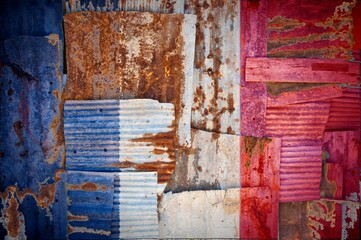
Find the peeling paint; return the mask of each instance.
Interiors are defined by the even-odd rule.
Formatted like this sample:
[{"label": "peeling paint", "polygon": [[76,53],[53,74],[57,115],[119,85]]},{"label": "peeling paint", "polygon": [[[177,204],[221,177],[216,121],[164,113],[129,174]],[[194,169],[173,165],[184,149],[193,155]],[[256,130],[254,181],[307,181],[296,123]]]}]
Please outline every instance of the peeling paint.
[{"label": "peeling paint", "polygon": [[107,231],[95,229],[84,227],[73,227],[69,225],[68,226],[68,234],[83,233],[87,233],[101,235],[110,236],[111,234],[111,232],[109,231]]},{"label": "peeling paint", "polygon": [[294,30],[298,28],[304,27],[307,24],[296,19],[286,18],[287,17],[280,16],[276,16],[273,18],[268,20],[268,25],[269,31],[275,31],[280,32],[285,31],[285,32]]}]

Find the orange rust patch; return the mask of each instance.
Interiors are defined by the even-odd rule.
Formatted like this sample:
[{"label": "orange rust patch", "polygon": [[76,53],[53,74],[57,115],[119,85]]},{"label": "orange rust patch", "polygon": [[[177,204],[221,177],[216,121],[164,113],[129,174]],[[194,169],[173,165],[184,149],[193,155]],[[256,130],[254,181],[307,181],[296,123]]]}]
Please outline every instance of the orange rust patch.
[{"label": "orange rust patch", "polygon": [[106,191],[107,189],[108,188],[104,185],[96,184],[92,182],[85,182],[87,183],[77,184],[68,184],[67,187],[68,189],[73,190],[90,191],[88,192],[101,191]]},{"label": "orange rust patch", "polygon": [[19,204],[15,198],[14,196],[14,192],[12,192],[11,195],[10,199],[8,199],[7,204],[8,205],[5,210],[4,212],[4,216],[7,222],[6,227],[7,232],[8,230],[8,235],[13,238],[17,238],[19,236],[20,232],[19,212],[18,211]]},{"label": "orange rust patch", "polygon": [[78,215],[80,216],[72,215],[69,211],[67,217],[68,221],[87,221],[89,220],[88,216],[82,216]]}]

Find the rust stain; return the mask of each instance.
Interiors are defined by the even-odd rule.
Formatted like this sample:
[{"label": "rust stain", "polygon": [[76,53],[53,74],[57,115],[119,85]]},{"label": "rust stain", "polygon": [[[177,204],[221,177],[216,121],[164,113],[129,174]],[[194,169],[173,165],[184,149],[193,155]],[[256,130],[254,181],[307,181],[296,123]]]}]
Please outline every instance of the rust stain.
[{"label": "rust stain", "polygon": [[65,151],[63,151],[65,141],[64,134],[63,114],[64,102],[65,101],[61,100],[58,106],[59,112],[53,119],[53,120],[50,125],[50,130],[52,133],[55,139],[55,146],[50,149],[43,149],[44,154],[46,157],[47,162],[50,164],[54,164],[58,158],[59,157],[59,153],[62,151],[62,152],[60,167],[63,167],[65,164]]},{"label": "rust stain", "polygon": [[110,13],[92,12],[90,13],[74,13],[68,14],[64,17],[65,35],[67,43],[68,79],[64,93],[64,99],[83,100],[95,99],[144,98],[154,99],[159,101],[173,103],[175,107],[176,124],[183,112],[181,97],[184,91],[182,83],[184,82],[184,40],[181,34],[184,15],[179,14],[165,15],[154,13],[115,12]]},{"label": "rust stain", "polygon": [[0,194],[4,207],[1,212],[1,218],[5,220],[6,225],[6,229],[10,237],[16,238],[25,233],[23,213],[19,212],[19,206],[23,201],[26,196],[32,196],[36,201],[38,206],[44,209],[49,208],[55,199],[55,195],[56,187],[61,178],[60,174],[66,170],[60,169],[55,172],[54,177],[54,182],[50,184],[41,184],[38,192],[34,192],[32,189],[28,188],[20,191],[17,186],[11,185],[7,187],[5,191]]},{"label": "rust stain", "polygon": [[107,190],[107,186],[99,184],[98,184],[91,182],[85,182],[81,184],[67,184],[67,188],[70,190],[78,190],[91,192],[100,191],[105,191]]},{"label": "rust stain", "polygon": [[310,201],[308,202],[307,203],[307,216],[306,216],[308,221],[307,225],[309,228],[310,233],[309,231],[310,236],[308,237],[312,238],[321,239],[321,235],[320,233],[324,228],[325,223],[329,223],[331,227],[331,228],[335,228],[336,219],[335,208],[335,202],[326,201]]},{"label": "rust stain", "polygon": [[20,146],[23,145],[24,139],[23,133],[23,129],[24,127],[22,122],[20,121],[16,121],[15,123],[14,121],[13,128],[19,140],[18,144],[17,142],[16,145],[16,146]]},{"label": "rust stain", "polygon": [[293,19],[287,18],[283,16],[277,16],[273,18],[268,20],[268,27],[269,31],[277,31],[275,32],[285,31],[285,32],[294,30],[298,28],[304,27],[306,24],[296,19]]},{"label": "rust stain", "polygon": [[54,46],[59,44],[60,38],[59,40],[59,35],[57,34],[51,34],[48,36],[45,37],[47,38],[49,43]]},{"label": "rust stain", "polygon": [[89,217],[88,216],[74,215],[69,212],[68,211],[67,218],[69,222],[72,221],[88,221],[89,219]]}]

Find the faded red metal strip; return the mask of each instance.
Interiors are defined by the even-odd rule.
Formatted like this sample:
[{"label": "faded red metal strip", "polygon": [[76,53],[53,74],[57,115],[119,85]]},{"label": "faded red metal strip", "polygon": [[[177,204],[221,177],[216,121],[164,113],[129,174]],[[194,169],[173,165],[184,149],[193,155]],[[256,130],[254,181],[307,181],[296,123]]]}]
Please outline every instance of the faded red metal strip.
[{"label": "faded red metal strip", "polygon": [[286,82],[309,83],[349,83],[358,84],[360,81],[360,66],[358,63],[354,63],[342,61],[330,60],[308,59],[298,59],[294,58],[290,59],[274,58],[246,58],[246,82]]}]

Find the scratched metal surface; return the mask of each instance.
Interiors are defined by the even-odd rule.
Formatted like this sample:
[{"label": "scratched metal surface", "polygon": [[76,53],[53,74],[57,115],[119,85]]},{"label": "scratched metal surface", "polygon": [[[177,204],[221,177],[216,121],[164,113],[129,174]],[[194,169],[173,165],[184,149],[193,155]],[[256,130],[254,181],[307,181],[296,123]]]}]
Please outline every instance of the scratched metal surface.
[{"label": "scratched metal surface", "polygon": [[197,15],[197,28],[193,82],[194,100],[192,110],[192,127],[199,129],[221,133],[240,134],[240,110],[239,106],[240,66],[240,2],[233,0],[228,1],[222,0],[217,1],[211,0],[202,1],[188,0],[185,3],[185,13],[188,13]]},{"label": "scratched metal surface", "polygon": [[111,230],[112,234],[112,239],[131,239],[136,238],[140,239],[159,238],[158,224],[157,199],[157,172],[123,172],[121,173],[115,173],[114,192],[113,206]]},{"label": "scratched metal surface", "polygon": [[121,171],[125,170],[148,171],[150,170],[158,172],[158,180],[160,184],[165,184],[171,177],[175,167],[174,142],[174,106],[170,103],[159,103],[158,101],[149,99],[134,99],[132,100],[71,100],[65,101],[64,110],[64,131],[66,146],[66,165],[67,169],[98,171]]},{"label": "scratched metal surface", "polygon": [[[1,65],[0,86],[0,123],[0,166],[1,178],[0,183],[1,213],[0,237],[21,238],[26,236],[31,239],[65,238],[66,228],[63,224],[66,220],[64,213],[65,205],[65,198],[60,186],[61,174],[59,170],[64,164],[64,146],[62,130],[62,103],[61,96],[62,92],[61,73],[62,53],[60,40],[57,34],[40,37],[22,36],[5,40],[5,50],[10,64]],[[41,231],[42,235],[37,237]]]},{"label": "scratched metal surface", "polygon": [[175,107],[176,125],[176,145],[185,147],[190,146],[190,129],[191,107],[193,98],[192,85],[196,16],[176,14],[143,13],[127,12],[86,12],[84,13],[72,13],[64,15],[64,26],[66,41],[68,75],[64,95],[66,100],[112,99],[147,98],[173,103]]}]

